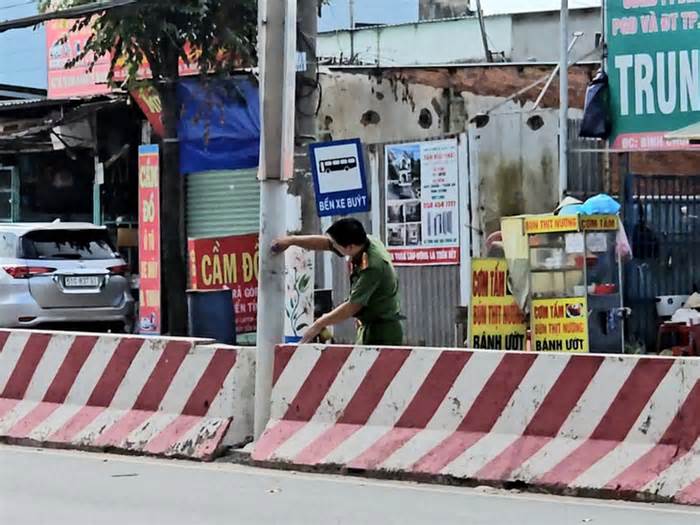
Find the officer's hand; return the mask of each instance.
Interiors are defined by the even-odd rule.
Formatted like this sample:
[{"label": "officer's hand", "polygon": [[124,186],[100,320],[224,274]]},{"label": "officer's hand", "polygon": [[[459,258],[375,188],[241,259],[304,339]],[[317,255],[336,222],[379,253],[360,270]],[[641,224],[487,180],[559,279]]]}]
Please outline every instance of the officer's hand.
[{"label": "officer's hand", "polygon": [[303,338],[299,343],[299,345],[304,345],[313,342],[320,334],[324,327],[318,323],[314,323],[311,327],[308,328]]},{"label": "officer's hand", "polygon": [[271,250],[273,254],[281,254],[285,252],[291,245],[291,239],[288,237],[282,237],[275,240],[272,244]]}]

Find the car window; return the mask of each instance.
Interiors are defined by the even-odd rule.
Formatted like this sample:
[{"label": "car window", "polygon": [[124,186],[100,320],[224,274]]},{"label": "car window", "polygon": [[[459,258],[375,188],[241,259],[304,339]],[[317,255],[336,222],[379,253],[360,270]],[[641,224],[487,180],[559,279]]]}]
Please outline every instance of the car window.
[{"label": "car window", "polygon": [[0,257],[7,258],[13,258],[17,257],[17,235],[10,233],[2,232],[0,235]]},{"label": "car window", "polygon": [[21,246],[22,250],[21,257],[28,259],[61,260],[90,260],[113,259],[119,258],[112,245],[107,232],[103,230],[40,230],[25,234],[22,238]]}]

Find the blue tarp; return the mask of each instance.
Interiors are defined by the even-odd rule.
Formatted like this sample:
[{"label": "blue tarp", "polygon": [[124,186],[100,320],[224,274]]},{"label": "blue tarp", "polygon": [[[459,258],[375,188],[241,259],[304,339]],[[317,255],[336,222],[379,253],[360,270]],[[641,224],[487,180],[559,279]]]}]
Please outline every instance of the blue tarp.
[{"label": "blue tarp", "polygon": [[257,167],[259,158],[260,130],[260,119],[258,85],[248,78],[203,81],[199,79],[188,79],[180,82],[178,86],[178,96],[182,109],[179,127],[181,173],[185,174],[213,170],[227,170],[253,168]]}]

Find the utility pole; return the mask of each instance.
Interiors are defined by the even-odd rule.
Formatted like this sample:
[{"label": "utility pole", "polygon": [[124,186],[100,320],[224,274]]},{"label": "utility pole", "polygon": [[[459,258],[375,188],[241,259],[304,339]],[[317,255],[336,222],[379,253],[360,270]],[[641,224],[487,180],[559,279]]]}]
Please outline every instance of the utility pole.
[{"label": "utility pole", "polygon": [[559,153],[559,197],[562,198],[568,189],[568,120],[569,98],[568,66],[569,44],[569,13],[568,0],[562,0],[561,4],[560,23],[560,121],[559,132],[560,136]]},{"label": "utility pole", "polygon": [[[310,176],[310,167],[308,145],[317,141],[317,134],[316,115],[318,108],[320,90],[319,86],[316,50],[318,27],[318,18],[319,0],[299,0],[298,7],[298,37],[297,50],[306,56],[306,68],[297,72],[296,81],[296,138],[295,179],[290,189],[290,193],[301,198],[302,233],[309,234],[318,232],[321,225],[315,206],[315,195],[312,180]],[[317,263],[323,258],[319,255],[316,259]]]},{"label": "utility pole", "polygon": [[481,0],[476,0],[476,5],[478,18],[480,26],[480,30],[486,59],[487,63],[493,63],[493,55],[489,47],[487,34],[485,24]]},{"label": "utility pole", "polygon": [[258,0],[259,23],[258,40],[259,49],[261,124],[261,142],[260,161],[258,177],[261,183],[261,198],[259,252],[260,262],[258,304],[254,433],[256,439],[261,435],[269,418],[275,346],[283,341],[284,331],[285,267],[284,256],[272,256],[271,245],[275,239],[286,234],[286,215],[285,210],[288,180],[293,177],[294,163],[295,76],[297,0]]},{"label": "utility pole", "polygon": [[355,5],[354,0],[348,0],[349,14],[350,43],[351,48],[350,55],[350,60],[352,64],[354,62],[355,54],[354,43],[355,15]]}]

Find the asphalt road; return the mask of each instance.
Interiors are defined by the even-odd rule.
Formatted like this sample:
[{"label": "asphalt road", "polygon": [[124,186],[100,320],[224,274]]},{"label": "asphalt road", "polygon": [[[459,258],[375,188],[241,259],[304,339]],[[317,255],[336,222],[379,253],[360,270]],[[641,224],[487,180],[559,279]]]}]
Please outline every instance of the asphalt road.
[{"label": "asphalt road", "polygon": [[490,490],[468,489],[263,470],[223,463],[205,464],[0,446],[0,523],[16,525],[71,524],[139,525],[144,524],[190,525],[247,524],[375,524],[546,525],[697,525],[700,521],[700,509],[659,505],[647,505],[518,494]]}]

